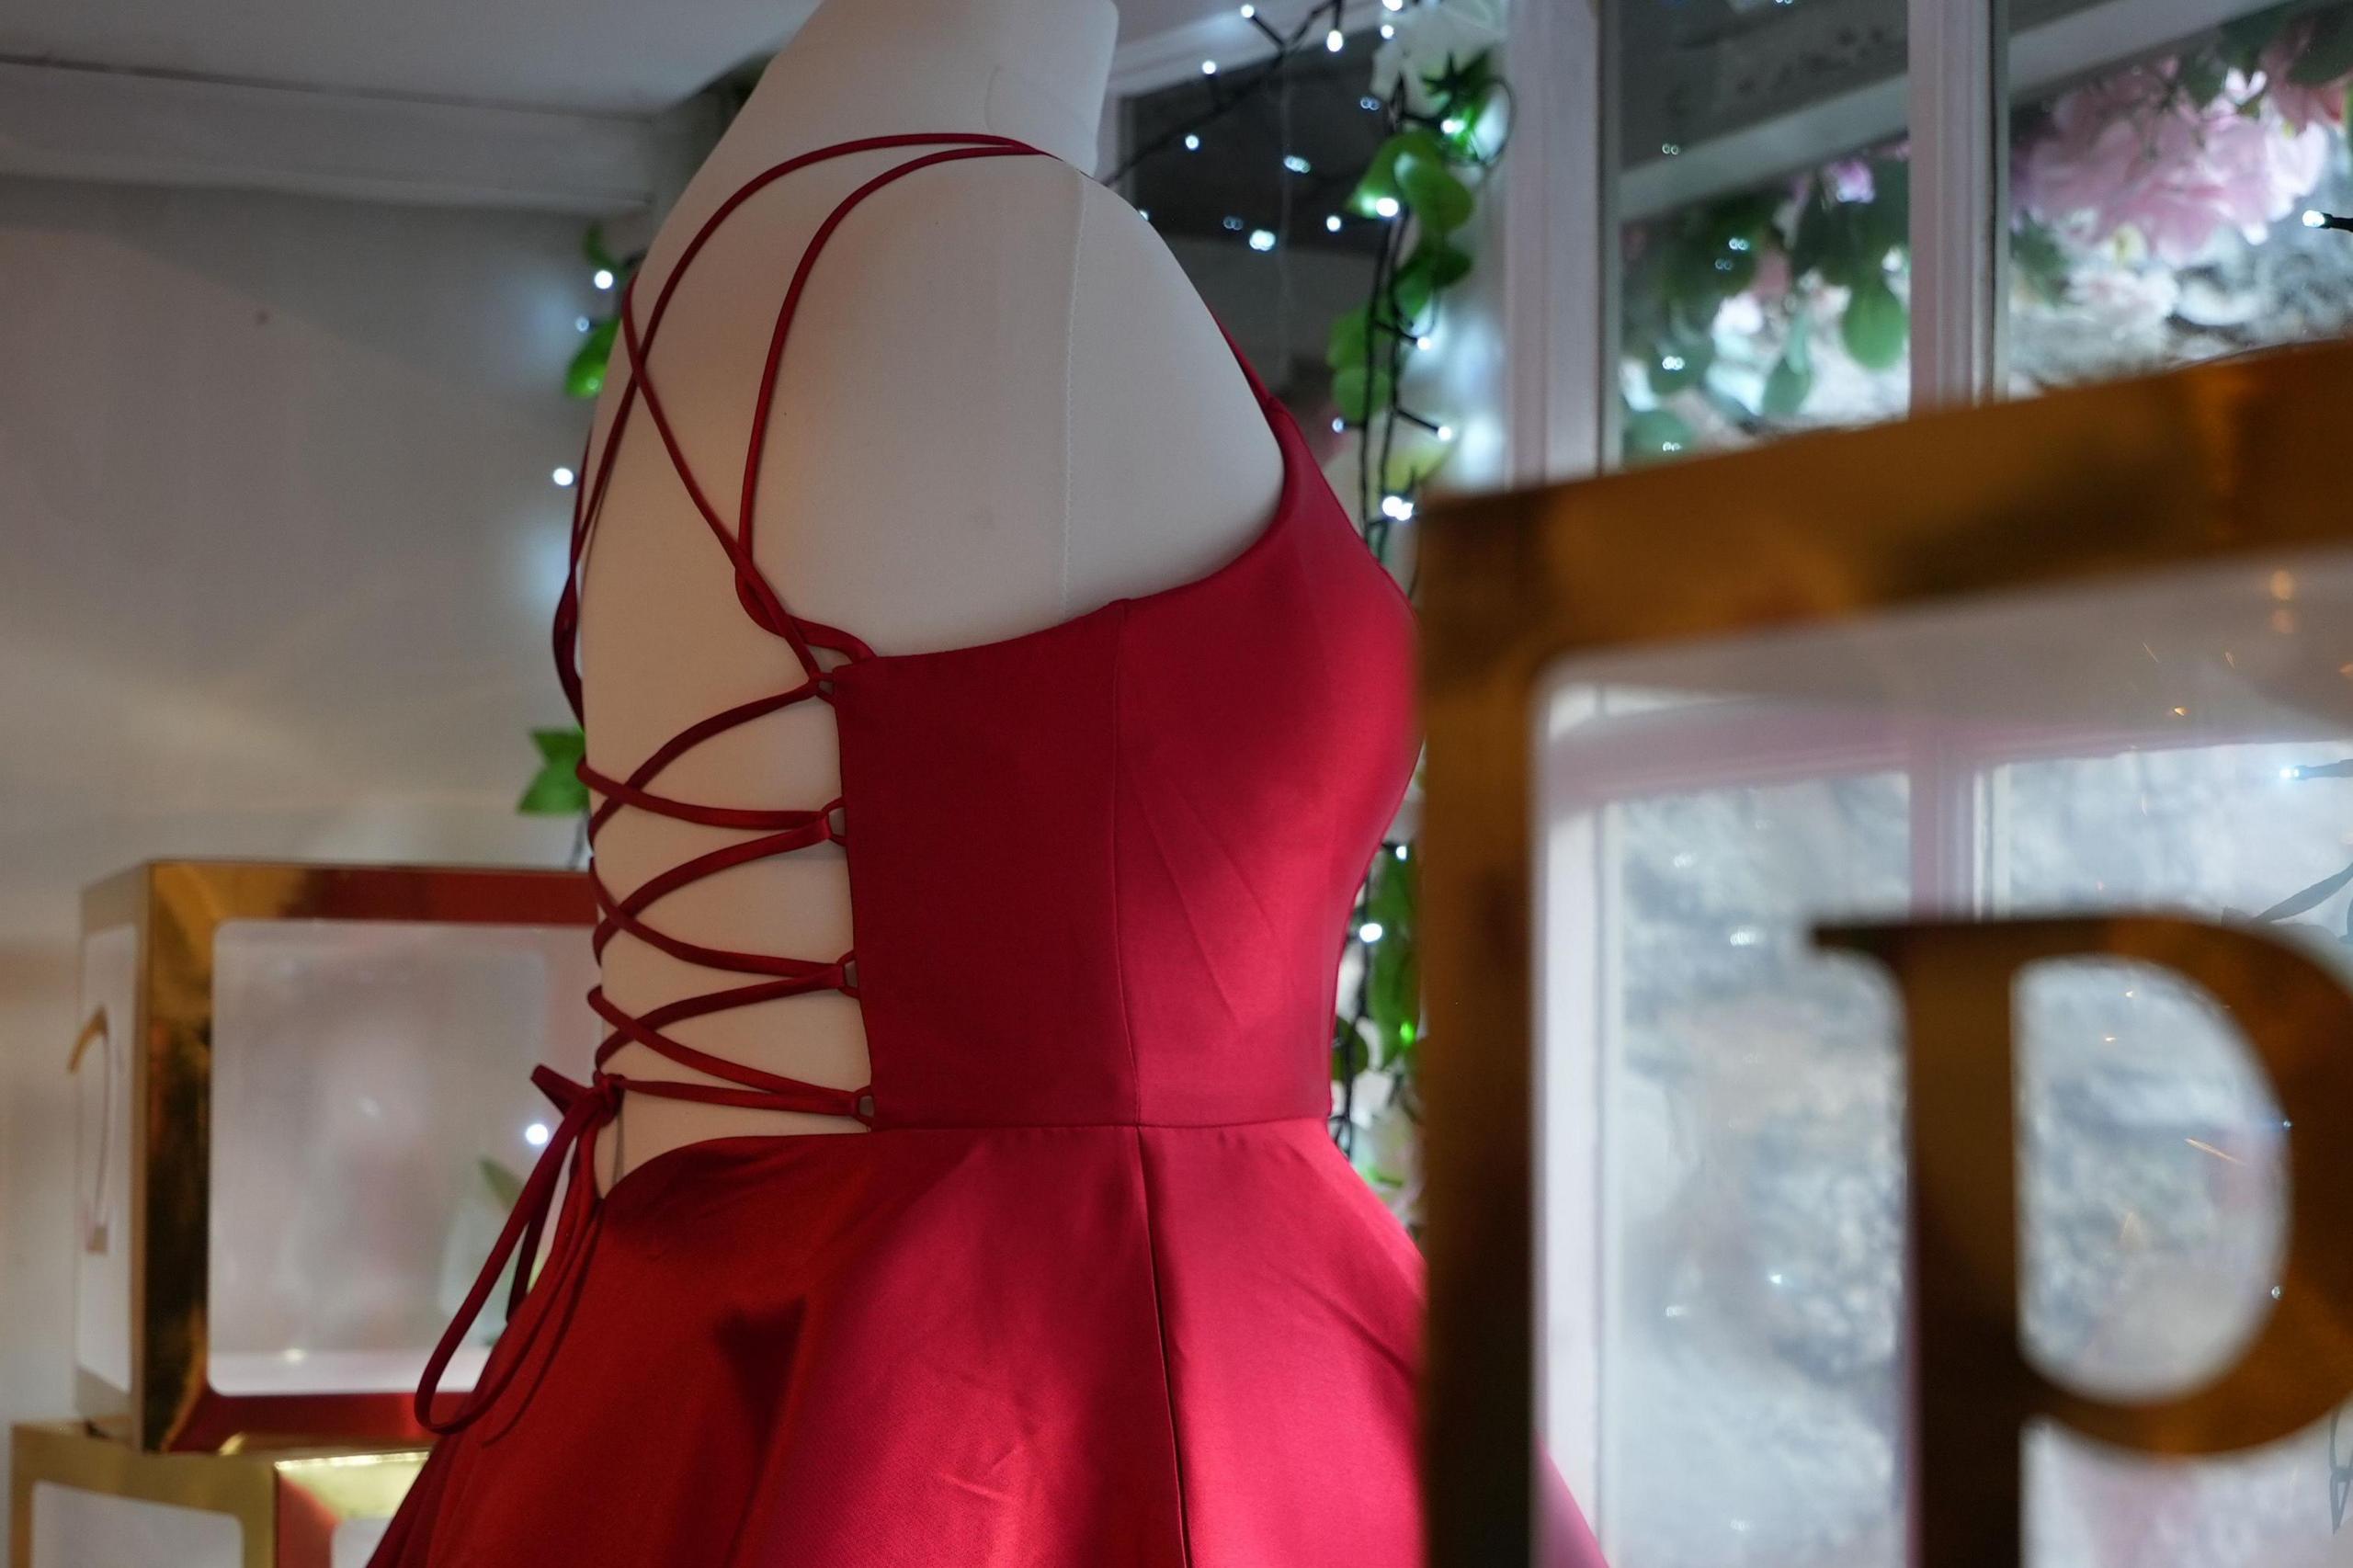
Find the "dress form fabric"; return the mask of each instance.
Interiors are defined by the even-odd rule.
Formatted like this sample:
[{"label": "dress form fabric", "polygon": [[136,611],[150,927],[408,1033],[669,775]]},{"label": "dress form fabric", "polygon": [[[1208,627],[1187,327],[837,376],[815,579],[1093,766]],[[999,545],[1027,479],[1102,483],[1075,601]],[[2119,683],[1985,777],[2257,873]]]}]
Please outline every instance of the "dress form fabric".
[{"label": "dress form fabric", "polygon": [[[1005,159],[879,191],[829,243],[775,389],[756,546],[762,562],[815,618],[855,625],[884,651],[916,652],[1006,636],[1208,571],[1237,552],[1265,521],[1279,483],[1280,457],[1211,318],[1156,235],[1116,198],[1058,159]],[[692,233],[745,179],[806,147],[986,116],[983,134],[1023,129],[1059,139],[1059,159],[1091,158],[1114,20],[1104,0],[833,0],[779,57],[657,238],[639,278],[649,299]],[[728,586],[650,431],[638,427],[616,453],[609,513],[585,574],[583,641],[592,765],[620,777],[684,722],[769,687],[782,670],[773,640],[708,608]],[[838,199],[881,165],[855,158],[793,176],[733,215],[703,253],[664,327],[665,392],[685,451],[715,456],[741,447],[784,268]],[[665,911],[681,932],[709,945],[834,952],[847,945],[852,915],[841,857],[824,845],[806,855],[745,866],[676,894]],[[820,994],[681,1023],[678,1035],[714,1055],[835,1088],[862,1083],[869,1066],[858,1011],[847,998]],[[680,759],[672,782],[706,799],[829,799],[839,784],[836,742],[824,714],[788,710]],[[857,1131],[855,1121],[738,1105],[633,1099],[603,1143],[603,1179],[693,1139],[756,1131]],[[724,836],[705,826],[623,813],[599,840],[600,865],[617,887],[638,884]],[[606,950],[606,992],[635,1013],[711,988],[715,976],[623,934]],[[616,1065],[633,1074],[698,1078],[675,1063],[631,1051]],[[619,389],[599,408],[601,443]]]}]

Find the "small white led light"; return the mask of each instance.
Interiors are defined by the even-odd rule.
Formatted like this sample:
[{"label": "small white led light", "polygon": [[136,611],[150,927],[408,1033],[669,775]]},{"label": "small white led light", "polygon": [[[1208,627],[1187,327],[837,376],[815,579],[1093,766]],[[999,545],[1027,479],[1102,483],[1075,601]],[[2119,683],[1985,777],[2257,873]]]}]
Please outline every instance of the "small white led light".
[{"label": "small white led light", "polygon": [[1206,76],[1212,76],[1217,74],[1218,68],[1216,62],[1212,60],[1204,60],[1200,65],[1201,74]]},{"label": "small white led light", "polygon": [[1456,439],[1457,432],[1451,425],[1440,423],[1435,433],[1438,439],[1442,442],[1450,442]]},{"label": "small white led light", "polygon": [[1392,219],[1397,216],[1401,209],[1399,201],[1395,198],[1384,196],[1375,199],[1374,208],[1378,215],[1384,219]]},{"label": "small white led light", "polygon": [[1384,496],[1381,504],[1381,512],[1392,520],[1401,522],[1410,520],[1415,514],[1414,502],[1402,495],[1392,494]]},{"label": "small white led light", "polygon": [[1184,147],[1189,152],[1198,152],[1201,145],[1201,139],[1198,134],[1188,133],[1184,139]]},{"label": "small white led light", "polygon": [[1291,173],[1304,175],[1310,172],[1312,166],[1309,161],[1303,157],[1294,154],[1283,157],[1283,166]]},{"label": "small white led light", "polygon": [[1337,214],[1327,215],[1324,222],[1324,226],[1327,232],[1336,233],[1340,232],[1343,226],[1343,221]]},{"label": "small white led light", "polygon": [[1257,228],[1250,233],[1247,243],[1254,252],[1269,252],[1275,248],[1278,238],[1272,231]]},{"label": "small white led light", "polygon": [[592,276],[592,283],[598,290],[608,290],[613,288],[616,280],[615,276],[609,269],[598,268]]},{"label": "small white led light", "polygon": [[1385,934],[1384,926],[1379,922],[1368,921],[1359,926],[1357,934],[1360,941],[1369,945],[1379,942]]},{"label": "small white led light", "polygon": [[591,331],[594,324],[590,318],[585,315],[575,317],[575,330],[580,333],[585,334]]},{"label": "small white led light", "polygon": [[551,1130],[543,1122],[532,1122],[524,1131],[524,1137],[527,1143],[533,1147],[544,1147],[551,1139]]},{"label": "small white led light", "polygon": [[1382,23],[1380,27],[1380,35],[1385,40],[1394,39],[1396,32],[1395,27],[1392,24]]},{"label": "small white led light", "polygon": [[568,466],[558,466],[552,471],[551,477],[553,483],[559,487],[568,488],[574,483],[576,476],[574,471]]},{"label": "small white led light", "polygon": [[1255,5],[1245,4],[1239,6],[1239,14],[1245,20],[1255,19],[1257,14]]},{"label": "small white led light", "polygon": [[1346,421],[1344,417],[1335,416],[1332,421],[1332,429],[1336,434],[1346,432]]},{"label": "small white led light", "polygon": [[1325,43],[1327,51],[1336,53],[1342,51],[1345,46],[1345,38],[1341,31],[1336,28],[1327,33]]},{"label": "small white led light", "polygon": [[1435,347],[1435,339],[1427,335],[1417,336],[1415,340],[1415,348],[1421,351],[1428,351]]},{"label": "small white led light", "polygon": [[1459,135],[1466,127],[1466,121],[1460,117],[1449,117],[1441,121],[1441,131],[1449,136]]},{"label": "small white led light", "polygon": [[2307,209],[2302,214],[2302,223],[2308,228],[2318,229],[2325,226],[2326,219],[2325,214],[2317,209]]}]

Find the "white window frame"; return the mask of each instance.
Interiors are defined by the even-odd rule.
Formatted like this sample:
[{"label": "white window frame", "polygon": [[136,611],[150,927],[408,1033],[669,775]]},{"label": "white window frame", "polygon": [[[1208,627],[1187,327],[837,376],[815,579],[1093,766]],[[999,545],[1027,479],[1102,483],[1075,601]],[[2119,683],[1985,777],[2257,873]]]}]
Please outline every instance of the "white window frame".
[{"label": "white window frame", "polygon": [[2262,7],[2258,0],[2110,0],[2011,36],[2007,0],[1907,0],[1907,78],[1859,90],[1618,177],[1616,38],[1623,6],[1649,0],[1512,0],[1506,69],[1517,95],[1516,148],[1504,165],[1503,333],[1511,348],[1507,385],[1508,471],[1516,483],[1558,483],[1614,467],[1618,447],[1620,216],[1646,216],[1907,129],[1911,149],[1911,404],[1917,412],[1988,401],[2004,385],[2007,284],[2007,128],[2012,92],[2037,94]]}]

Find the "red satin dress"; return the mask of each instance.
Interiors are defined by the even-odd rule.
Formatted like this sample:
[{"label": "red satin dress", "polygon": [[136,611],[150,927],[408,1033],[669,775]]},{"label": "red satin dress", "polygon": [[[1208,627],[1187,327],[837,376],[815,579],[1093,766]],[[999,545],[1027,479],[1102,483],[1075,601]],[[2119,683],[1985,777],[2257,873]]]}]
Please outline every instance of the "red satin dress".
[{"label": "red satin dress", "polygon": [[[743,983],[634,1017],[596,993],[609,1053],[634,1040],[726,1085],[540,1075],[563,1114],[495,1252],[418,1394],[418,1417],[445,1434],[373,1561],[381,1568],[1405,1568],[1420,1561],[1415,1382],[1424,1290],[1418,1252],[1327,1137],[1329,1037],[1346,919],[1415,763],[1413,616],[1314,468],[1299,430],[1245,365],[1286,465],[1280,501],[1260,537],[1211,575],[985,646],[894,655],[793,613],[755,562],[755,506],[766,415],[801,292],[829,235],[872,190],[940,164],[1040,153],[1006,138],[883,137],[813,152],[766,173],[712,215],[643,315],[623,297],[626,394],[574,517],[572,575],[556,619],[559,668],[577,710],[578,574],[626,422],[649,420],[734,572],[740,608],[788,649],[798,674],[780,691],[690,727],[621,778],[582,770],[599,798],[593,826],[636,810],[733,830],[725,845],[627,892],[599,886],[601,947],[621,932]],[[886,154],[817,231],[782,298],[744,466],[721,498],[683,460],[652,374],[664,312],[703,244],[742,200],[811,163]],[[845,846],[856,950],[816,958],[709,949],[663,928],[661,901],[701,876],[831,839]],[[688,801],[664,792],[665,767],[706,738],[788,704],[829,703],[839,730],[842,794],[832,802]],[[872,1082],[847,1091],[783,1079],[698,1052],[663,1032],[688,1017],[828,987],[858,999]],[[729,1137],[661,1153],[597,1197],[589,1151],[628,1093],[830,1112],[864,1121],[866,1135]],[[460,1400],[435,1392],[438,1371],[507,1262],[532,1257],[552,1210],[553,1242],[474,1391]]]}]

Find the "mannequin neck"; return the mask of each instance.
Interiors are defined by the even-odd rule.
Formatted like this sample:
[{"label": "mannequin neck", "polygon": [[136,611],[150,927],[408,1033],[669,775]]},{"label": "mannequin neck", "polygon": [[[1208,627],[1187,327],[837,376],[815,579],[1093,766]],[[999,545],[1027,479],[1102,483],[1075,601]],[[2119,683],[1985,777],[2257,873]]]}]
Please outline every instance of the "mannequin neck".
[{"label": "mannequin neck", "polygon": [[1093,168],[1119,18],[1111,0],[825,0],[767,69],[727,133],[726,141],[783,153],[815,137],[829,141],[913,131],[983,131],[1019,139],[1088,172]]}]

